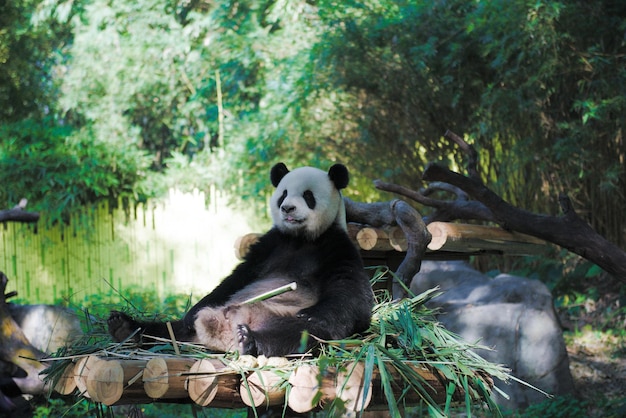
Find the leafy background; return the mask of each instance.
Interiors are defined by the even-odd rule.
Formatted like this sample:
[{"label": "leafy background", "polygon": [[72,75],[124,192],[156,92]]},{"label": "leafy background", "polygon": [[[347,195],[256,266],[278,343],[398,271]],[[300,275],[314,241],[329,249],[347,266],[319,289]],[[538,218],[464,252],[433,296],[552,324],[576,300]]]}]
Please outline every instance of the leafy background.
[{"label": "leafy background", "polygon": [[[626,147],[624,136],[626,105],[626,2],[615,0],[424,1],[348,0],[340,2],[325,0],[128,0],[25,0],[0,2],[0,181],[0,204],[7,209],[26,196],[31,210],[42,211],[48,224],[66,223],[80,207],[123,201],[128,206],[165,197],[169,189],[202,190],[208,197],[212,188],[229,196],[234,207],[252,209],[264,223],[268,167],[281,160],[292,166],[307,164],[324,167],[335,161],[347,164],[352,174],[350,197],[363,201],[386,200],[392,197],[374,190],[371,181],[377,178],[415,188],[421,187],[421,174],[426,162],[439,161],[462,171],[465,156],[441,137],[448,128],[463,136],[479,150],[482,180],[514,205],[539,213],[559,214],[557,193],[568,192],[578,213],[603,235],[623,249],[626,242]],[[566,312],[575,336],[586,336],[583,324],[592,324],[612,353],[623,354],[624,286],[611,281],[597,267],[557,249],[547,257],[481,261],[481,268],[516,272],[545,281],[554,290],[558,308]],[[554,414],[570,410],[555,403]],[[586,409],[579,404],[571,417]]]}]

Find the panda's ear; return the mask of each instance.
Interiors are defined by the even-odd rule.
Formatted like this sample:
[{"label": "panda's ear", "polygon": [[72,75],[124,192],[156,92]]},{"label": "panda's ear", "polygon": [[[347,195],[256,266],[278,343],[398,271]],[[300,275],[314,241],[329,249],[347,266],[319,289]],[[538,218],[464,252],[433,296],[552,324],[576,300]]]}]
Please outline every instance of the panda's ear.
[{"label": "panda's ear", "polygon": [[330,168],[328,173],[329,177],[334,184],[337,189],[339,190],[344,188],[348,186],[349,180],[349,174],[347,169],[344,165],[340,164],[335,164]]},{"label": "panda's ear", "polygon": [[281,162],[278,163],[272,167],[270,175],[271,182],[274,187],[277,187],[280,182],[282,179],[289,171],[285,164]]}]

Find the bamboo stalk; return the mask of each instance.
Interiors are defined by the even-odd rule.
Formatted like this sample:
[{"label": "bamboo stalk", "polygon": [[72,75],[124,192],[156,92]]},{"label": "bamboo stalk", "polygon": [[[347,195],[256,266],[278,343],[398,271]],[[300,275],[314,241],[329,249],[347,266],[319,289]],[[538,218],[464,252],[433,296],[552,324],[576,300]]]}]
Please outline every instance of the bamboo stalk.
[{"label": "bamboo stalk", "polygon": [[248,299],[242,302],[241,305],[251,304],[253,303],[262,301],[279,295],[285,293],[289,291],[295,291],[297,288],[297,282],[291,282],[291,283],[279,287]]}]

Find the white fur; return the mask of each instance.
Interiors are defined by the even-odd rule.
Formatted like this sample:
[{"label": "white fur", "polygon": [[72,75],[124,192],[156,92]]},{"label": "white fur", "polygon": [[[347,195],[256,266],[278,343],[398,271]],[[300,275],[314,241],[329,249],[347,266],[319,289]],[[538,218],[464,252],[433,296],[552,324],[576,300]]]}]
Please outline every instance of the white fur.
[{"label": "white fur", "polygon": [[278,295],[264,301],[243,305],[239,303],[288,283],[285,279],[275,278],[253,283],[234,294],[224,306],[212,308],[206,307],[200,310],[197,315],[194,324],[197,334],[197,341],[212,349],[225,352],[233,350],[237,347],[236,333],[238,324],[247,324],[251,329],[255,329],[269,317],[282,316],[294,316],[302,309],[312,306],[317,302],[319,295],[312,293],[311,289],[300,287],[295,290]]},{"label": "white fur", "polygon": [[[341,194],[329,177],[327,172],[313,167],[301,167],[289,172],[282,178],[270,200],[271,212],[274,224],[278,229],[287,234],[302,235],[312,240],[316,239],[334,223],[347,230],[344,203]],[[278,205],[279,200],[286,189],[289,195],[281,204],[295,206],[295,211],[288,214],[283,213]],[[316,205],[313,211],[308,207],[303,197],[303,193],[309,189],[315,197]]]}]

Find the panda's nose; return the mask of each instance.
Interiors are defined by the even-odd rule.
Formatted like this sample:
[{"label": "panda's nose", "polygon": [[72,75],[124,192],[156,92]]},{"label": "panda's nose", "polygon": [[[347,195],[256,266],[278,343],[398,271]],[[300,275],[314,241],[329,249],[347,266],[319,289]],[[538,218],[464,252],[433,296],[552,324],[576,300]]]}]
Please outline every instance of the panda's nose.
[{"label": "panda's nose", "polygon": [[295,206],[293,205],[287,205],[285,204],[281,206],[281,211],[286,214],[288,214],[294,211],[295,210]]}]

